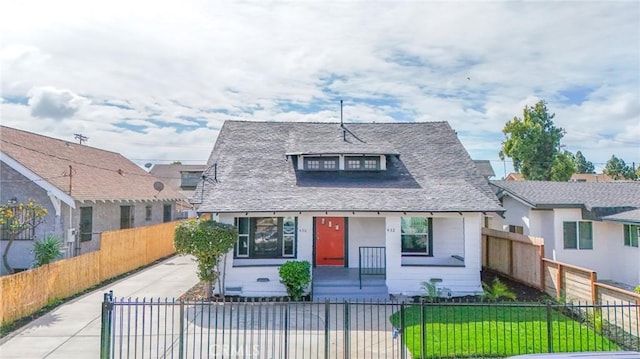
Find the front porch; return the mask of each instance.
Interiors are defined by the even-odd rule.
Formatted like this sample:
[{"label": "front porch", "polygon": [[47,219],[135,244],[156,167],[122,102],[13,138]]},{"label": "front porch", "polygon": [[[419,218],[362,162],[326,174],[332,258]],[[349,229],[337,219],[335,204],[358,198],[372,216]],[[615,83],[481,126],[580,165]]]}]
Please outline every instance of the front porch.
[{"label": "front porch", "polygon": [[367,275],[361,276],[359,268],[352,268],[328,266],[321,266],[312,269],[312,295],[314,301],[322,301],[326,300],[335,301],[350,300],[373,301],[385,301],[389,300],[389,294],[384,275]]}]

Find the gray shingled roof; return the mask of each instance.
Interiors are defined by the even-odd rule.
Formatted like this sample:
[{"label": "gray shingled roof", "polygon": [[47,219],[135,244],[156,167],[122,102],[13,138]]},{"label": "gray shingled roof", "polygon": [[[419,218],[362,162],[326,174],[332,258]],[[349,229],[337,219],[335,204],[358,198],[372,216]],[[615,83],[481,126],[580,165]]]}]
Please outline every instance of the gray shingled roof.
[{"label": "gray shingled roof", "polygon": [[489,160],[474,160],[474,162],[478,168],[481,174],[486,178],[494,177],[495,173],[491,164]]},{"label": "gray shingled roof", "polygon": [[633,223],[640,223],[640,209],[637,209],[629,211],[623,212],[616,214],[603,217],[602,219],[606,221],[622,222]]},{"label": "gray shingled roof", "polygon": [[[388,170],[378,172],[304,172],[295,169],[296,156],[286,156],[292,149],[309,148],[324,148],[329,152],[344,145],[339,123],[299,123],[226,121],[220,132],[208,162],[209,168],[205,173],[208,179],[200,184],[193,198],[195,202],[202,202],[199,212],[298,211],[503,211],[495,195],[478,170],[454,132],[446,122],[420,123],[346,124],[351,134],[346,134],[349,141],[360,141],[365,144],[386,144],[382,147],[400,153],[399,157],[388,155]],[[217,176],[214,173],[213,163],[217,163]]]},{"label": "gray shingled roof", "polygon": [[491,181],[490,183],[497,188],[498,194],[506,193],[523,201],[536,208],[575,207],[591,210],[595,208],[627,208],[627,210],[640,207],[640,182],[563,182],[541,181]]}]

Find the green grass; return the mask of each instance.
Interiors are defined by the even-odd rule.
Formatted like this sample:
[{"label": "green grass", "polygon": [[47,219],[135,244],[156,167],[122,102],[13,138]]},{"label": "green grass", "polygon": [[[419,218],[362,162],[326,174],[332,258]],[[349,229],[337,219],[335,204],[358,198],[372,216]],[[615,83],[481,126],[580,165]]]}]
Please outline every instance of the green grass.
[{"label": "green grass", "polygon": [[[406,307],[404,313],[404,334],[405,344],[414,358],[445,357],[466,357],[470,356],[497,357],[529,353],[543,353],[548,351],[547,310],[546,306],[523,304],[497,305],[471,304],[439,304],[433,305],[425,304],[421,315],[420,306]],[[589,351],[601,351],[618,350],[618,346],[613,342],[600,335],[592,328],[586,324],[577,322],[555,310],[551,310],[552,352]],[[402,325],[399,311],[390,316],[391,321],[397,328]],[[424,324],[424,342],[420,341],[422,321]]]}]

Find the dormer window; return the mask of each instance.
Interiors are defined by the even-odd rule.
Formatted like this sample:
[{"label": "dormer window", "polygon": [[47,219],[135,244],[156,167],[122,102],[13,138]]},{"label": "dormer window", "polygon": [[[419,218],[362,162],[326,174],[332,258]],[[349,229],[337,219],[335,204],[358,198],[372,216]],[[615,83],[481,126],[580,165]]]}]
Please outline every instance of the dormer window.
[{"label": "dormer window", "polygon": [[345,159],[345,170],[358,170],[373,171],[380,170],[380,157],[364,156],[354,157],[356,156],[346,156]]},{"label": "dormer window", "polygon": [[339,169],[339,157],[335,156],[329,157],[304,157],[304,169],[312,171],[335,171]]}]

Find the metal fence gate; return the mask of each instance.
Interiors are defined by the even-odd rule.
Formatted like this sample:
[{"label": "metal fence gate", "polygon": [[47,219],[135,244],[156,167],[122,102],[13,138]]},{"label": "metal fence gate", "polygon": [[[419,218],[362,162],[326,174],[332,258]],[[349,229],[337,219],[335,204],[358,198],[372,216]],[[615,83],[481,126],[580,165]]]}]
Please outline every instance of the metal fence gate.
[{"label": "metal fence gate", "polygon": [[114,299],[112,293],[106,293],[102,308],[101,358],[390,358],[493,357],[518,354],[559,351],[640,350],[637,322],[624,313],[637,313],[638,306],[622,305],[605,306],[541,304],[451,303],[428,303],[412,304],[381,302],[301,302],[244,300],[233,302],[188,302],[171,299]]}]

